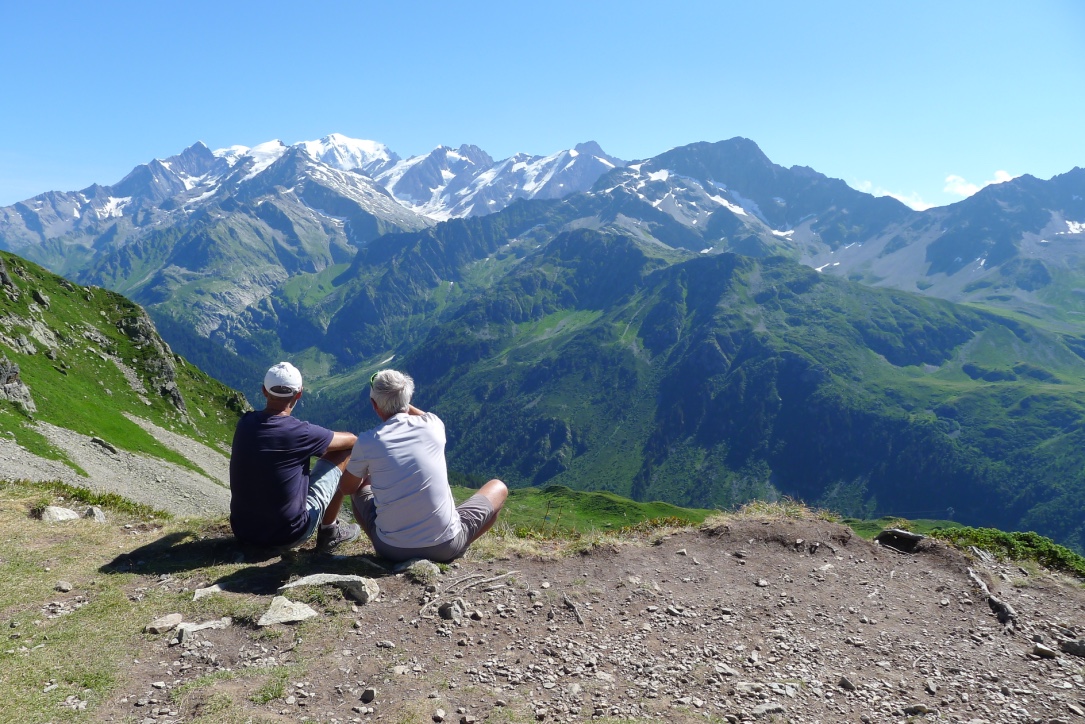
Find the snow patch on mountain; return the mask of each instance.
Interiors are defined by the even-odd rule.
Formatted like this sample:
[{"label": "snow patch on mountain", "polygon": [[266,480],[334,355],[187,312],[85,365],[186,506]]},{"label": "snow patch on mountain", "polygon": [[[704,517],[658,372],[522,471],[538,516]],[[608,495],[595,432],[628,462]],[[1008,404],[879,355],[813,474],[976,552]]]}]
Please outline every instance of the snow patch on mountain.
[{"label": "snow patch on mountain", "polygon": [[226,148],[216,150],[212,152],[215,157],[224,159],[231,167],[235,165],[240,160],[250,151],[249,147],[238,145],[234,145]]},{"label": "snow patch on mountain", "polygon": [[746,211],[740,206],[733,204],[721,196],[715,195],[709,195],[708,198],[709,198],[737,215],[744,216],[748,215]]},{"label": "snow patch on mountain", "polygon": [[754,201],[743,196],[735,190],[729,190],[729,192],[734,199],[743,209],[755,216],[764,223],[768,224],[758,204]]},{"label": "snow patch on mountain", "polygon": [[278,139],[255,146],[244,155],[252,160],[252,165],[242,181],[250,180],[269,167],[286,153],[287,147]]},{"label": "snow patch on mountain", "polygon": [[104,219],[120,217],[123,215],[125,207],[131,203],[133,197],[111,197],[107,198],[106,203],[101,207],[95,209],[98,218],[104,220]]}]

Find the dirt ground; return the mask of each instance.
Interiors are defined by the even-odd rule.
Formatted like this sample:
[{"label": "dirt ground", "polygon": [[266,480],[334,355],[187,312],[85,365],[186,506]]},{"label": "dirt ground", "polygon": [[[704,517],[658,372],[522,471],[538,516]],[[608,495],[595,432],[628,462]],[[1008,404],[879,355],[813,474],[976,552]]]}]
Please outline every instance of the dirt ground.
[{"label": "dirt ground", "polygon": [[[1011,564],[984,563],[935,542],[925,542],[918,553],[904,554],[858,538],[845,527],[830,522],[733,520],[715,530],[649,535],[556,560],[514,555],[487,561],[470,555],[426,584],[405,574],[375,573],[356,555],[321,557],[302,552],[305,571],[370,574],[381,588],[377,600],[354,604],[333,587],[302,598],[321,614],[305,622],[261,628],[243,623],[190,635],[182,644],[171,644],[173,633],[144,637],[116,697],[99,708],[95,718],[106,721],[163,722],[216,721],[437,722],[618,720],[844,722],[953,721],[958,722],[1085,722],[1085,659],[1059,651],[1058,638],[1085,638],[1085,590],[1080,581]],[[254,595],[269,603],[284,578],[283,561],[275,557],[244,568],[206,602]],[[1008,627],[1000,623],[968,572],[970,566],[1017,615]],[[154,562],[133,560],[129,564],[144,573],[148,585],[182,585],[157,572]],[[453,621],[436,614],[440,604],[459,601]],[[232,540],[209,542],[216,555],[230,555]],[[1037,641],[1053,649],[1053,659],[1034,653]]]}]

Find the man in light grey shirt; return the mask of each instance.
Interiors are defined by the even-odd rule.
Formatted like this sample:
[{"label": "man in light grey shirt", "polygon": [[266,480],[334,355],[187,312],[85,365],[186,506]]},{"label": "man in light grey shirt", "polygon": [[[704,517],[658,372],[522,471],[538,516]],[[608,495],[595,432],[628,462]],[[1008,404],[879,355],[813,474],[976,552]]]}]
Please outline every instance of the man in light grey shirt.
[{"label": "man in light grey shirt", "polygon": [[346,486],[357,482],[362,486],[351,496],[355,516],[371,540],[378,555],[396,561],[423,558],[443,562],[455,559],[492,526],[507,497],[507,488],[501,480],[490,480],[473,496],[457,508],[454,502],[448,480],[444,451],[446,440],[444,424],[435,414],[421,411],[410,404],[414,389],[413,380],[406,374],[393,370],[381,370],[371,377],[371,404],[382,423],[372,430],[359,434],[343,477]]}]

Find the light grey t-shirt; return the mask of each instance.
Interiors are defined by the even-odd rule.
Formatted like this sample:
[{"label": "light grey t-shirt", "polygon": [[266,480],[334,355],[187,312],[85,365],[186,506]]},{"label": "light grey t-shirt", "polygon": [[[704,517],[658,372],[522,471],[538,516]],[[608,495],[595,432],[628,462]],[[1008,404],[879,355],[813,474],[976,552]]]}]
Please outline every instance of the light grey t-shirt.
[{"label": "light grey t-shirt", "polygon": [[372,430],[358,435],[347,470],[360,478],[370,477],[376,510],[376,525],[379,538],[388,545],[403,548],[416,548],[432,546],[452,539],[460,533],[460,521],[450,489],[444,452],[446,439],[444,423],[434,414],[428,412],[422,415],[397,414]]}]

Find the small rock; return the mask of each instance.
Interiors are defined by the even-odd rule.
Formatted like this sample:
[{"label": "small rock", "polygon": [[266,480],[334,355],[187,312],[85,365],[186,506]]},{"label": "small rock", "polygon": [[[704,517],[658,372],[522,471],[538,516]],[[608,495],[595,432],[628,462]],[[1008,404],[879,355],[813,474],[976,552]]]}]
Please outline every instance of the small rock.
[{"label": "small rock", "polygon": [[182,643],[193,633],[204,630],[213,629],[217,630],[229,628],[233,622],[232,618],[228,617],[201,623],[182,623],[177,626],[177,639],[178,643]]},{"label": "small rock", "polygon": [[846,690],[851,691],[855,691],[857,688],[855,684],[846,676],[841,676],[838,682],[838,686]]},{"label": "small rock", "polygon": [[165,633],[172,630],[180,624],[183,620],[183,616],[178,613],[174,613],[161,617],[153,621],[144,628],[144,633],[158,634]]},{"label": "small rock", "polygon": [[395,643],[389,640],[381,640],[376,643],[377,648],[395,649]]},{"label": "small rock", "polygon": [[364,703],[369,703],[375,700],[376,696],[376,689],[371,686],[365,688],[362,693],[360,699]]},{"label": "small rock", "polygon": [[925,688],[927,693],[933,695],[937,694],[938,688],[936,684],[930,679],[926,679],[925,684]]},{"label": "small rock", "polygon": [[55,586],[55,590],[59,592],[66,593],[71,591],[73,587],[71,583],[65,580],[59,580]]},{"label": "small rock", "polygon": [[303,603],[291,601],[282,596],[275,596],[269,608],[256,624],[261,627],[272,625],[278,623],[289,623],[301,621],[318,615],[316,611],[309,606]]},{"label": "small rock", "polygon": [[72,510],[57,506],[46,506],[42,512],[41,516],[41,520],[48,523],[61,522],[71,520],[75,520],[80,518],[79,514]]},{"label": "small rock", "polygon": [[458,620],[462,619],[464,612],[462,608],[458,602],[447,602],[438,607],[438,613],[442,619],[449,620]]},{"label": "small rock", "polygon": [[83,512],[83,518],[92,520],[98,523],[107,523],[107,518],[103,510],[97,506],[90,506]]},{"label": "small rock", "polygon": [[332,585],[339,588],[356,601],[363,604],[378,597],[380,592],[377,583],[372,579],[356,575],[336,574],[320,574],[309,575],[284,585],[277,590],[282,595],[294,587]]},{"label": "small rock", "polygon": [[392,670],[394,675],[399,676],[404,676],[408,674],[410,670],[407,666],[401,665],[396,665]]},{"label": "small rock", "polygon": [[759,587],[767,587],[770,585],[768,581],[764,579],[759,579],[756,584]]},{"label": "small rock", "polygon": [[219,584],[213,584],[203,588],[199,588],[194,591],[192,600],[195,601],[214,594],[219,593],[223,590]]},{"label": "small rock", "polygon": [[920,543],[925,540],[925,536],[900,529],[885,529],[876,536],[874,540],[883,545],[907,553],[915,552],[918,548]]},{"label": "small rock", "polygon": [[683,548],[676,551],[676,555],[688,556],[688,554],[687,549]]},{"label": "small rock", "polygon": [[1059,644],[1060,649],[1065,653],[1081,657],[1085,657],[1085,639],[1080,639],[1076,640],[1062,640]]},{"label": "small rock", "polygon": [[753,709],[753,714],[756,716],[762,716],[780,714],[786,714],[786,709],[781,704],[775,703],[766,703],[758,706]]},{"label": "small rock", "polygon": [[913,716],[934,713],[934,710],[922,704],[916,704],[904,707],[903,712],[909,716]]},{"label": "small rock", "polygon": [[1039,643],[1035,643],[1030,653],[1043,658],[1052,659],[1057,658],[1058,652],[1055,650],[1045,645]]},{"label": "small rock", "polygon": [[101,438],[97,437],[91,437],[90,442],[99,446],[114,455],[118,454],[118,450],[115,446]]},{"label": "small rock", "polygon": [[439,566],[434,562],[424,559],[418,559],[408,567],[405,571],[407,578],[417,583],[423,584],[430,583],[438,578],[441,574]]},{"label": "small rock", "polygon": [[444,721],[446,713],[443,709],[436,709],[431,718],[435,722],[439,723]]}]

